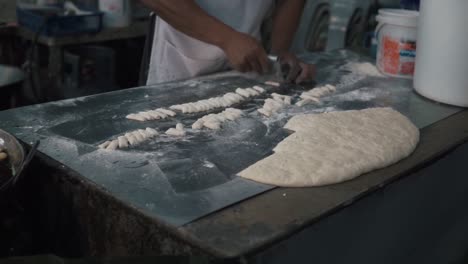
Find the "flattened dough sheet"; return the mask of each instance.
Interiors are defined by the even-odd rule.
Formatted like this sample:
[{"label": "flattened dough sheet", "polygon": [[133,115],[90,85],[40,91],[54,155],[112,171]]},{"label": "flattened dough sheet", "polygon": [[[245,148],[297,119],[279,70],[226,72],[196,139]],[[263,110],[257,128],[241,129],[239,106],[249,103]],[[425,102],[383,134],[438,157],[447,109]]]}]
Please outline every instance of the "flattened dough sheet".
[{"label": "flattened dough sheet", "polygon": [[239,173],[239,176],[262,183],[286,187],[298,187],[319,186],[338,183],[350,180],[370,171],[388,166],[410,155],[414,150],[419,140],[419,130],[405,116],[390,108],[373,108],[369,109],[317,114],[300,115],[293,117],[284,127],[295,132],[277,145],[274,149],[274,154],[256,163]]}]

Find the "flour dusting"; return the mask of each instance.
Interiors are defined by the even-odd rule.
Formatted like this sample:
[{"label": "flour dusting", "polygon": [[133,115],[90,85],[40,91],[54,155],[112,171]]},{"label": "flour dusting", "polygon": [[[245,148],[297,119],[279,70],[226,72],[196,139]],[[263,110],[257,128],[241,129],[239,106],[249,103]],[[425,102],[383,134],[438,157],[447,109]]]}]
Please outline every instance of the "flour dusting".
[{"label": "flour dusting", "polygon": [[340,80],[338,84],[336,85],[338,89],[344,87],[348,87],[368,77],[384,77],[374,65],[368,62],[360,63],[355,62],[351,62],[342,66],[342,69],[351,73],[343,75]]},{"label": "flour dusting", "polygon": [[376,66],[368,62],[363,62],[365,63],[349,63],[344,65],[344,68],[351,71],[356,74],[369,76],[378,77],[385,77],[379,71]]},{"label": "flour dusting", "polygon": [[370,101],[378,97],[375,91],[369,88],[363,88],[356,90],[335,96],[335,100],[336,99],[343,101]]}]

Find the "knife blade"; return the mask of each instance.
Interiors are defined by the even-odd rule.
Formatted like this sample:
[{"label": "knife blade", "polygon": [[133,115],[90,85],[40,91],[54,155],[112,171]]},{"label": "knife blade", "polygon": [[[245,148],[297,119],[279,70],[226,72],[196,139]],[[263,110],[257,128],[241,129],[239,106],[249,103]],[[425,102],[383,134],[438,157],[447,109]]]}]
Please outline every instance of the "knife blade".
[{"label": "knife blade", "polygon": [[275,55],[268,55],[268,59],[270,63],[270,74],[274,79],[274,81],[277,81],[281,83],[285,81],[287,76],[288,71],[285,75],[285,71],[289,70],[287,69],[282,67],[279,57]]},{"label": "knife blade", "polygon": [[268,59],[270,63],[270,70],[269,77],[271,77],[273,81],[279,82],[281,86],[277,87],[278,92],[284,93],[288,93],[291,89],[293,89],[297,88],[297,85],[296,85],[289,80],[288,81],[288,76],[291,70],[289,65],[285,63],[282,63],[279,57],[275,55],[268,55]]}]

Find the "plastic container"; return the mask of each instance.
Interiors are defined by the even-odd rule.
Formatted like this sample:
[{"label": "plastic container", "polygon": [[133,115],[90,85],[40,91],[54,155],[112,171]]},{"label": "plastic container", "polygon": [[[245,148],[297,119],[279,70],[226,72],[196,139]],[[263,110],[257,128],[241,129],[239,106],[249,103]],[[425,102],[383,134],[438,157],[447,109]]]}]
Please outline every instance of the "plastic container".
[{"label": "plastic container", "polygon": [[380,9],[376,19],[379,23],[376,29],[377,47],[377,68],[385,75],[404,78],[413,78],[415,66],[417,31],[418,12],[398,9]]},{"label": "plastic container", "polygon": [[417,92],[422,95],[433,100],[457,106],[468,107],[468,16],[465,14],[468,9],[468,1],[464,0],[425,0],[421,2],[420,10],[421,14],[419,23],[418,42],[418,54],[416,62],[416,71],[414,81],[414,87]]},{"label": "plastic container", "polygon": [[54,9],[56,10],[50,8],[42,10],[38,9],[33,9],[17,8],[17,16],[19,24],[35,32],[38,32],[42,35],[51,37],[55,37],[86,33],[96,33],[102,30],[102,13],[95,10],[87,10],[92,12],[91,14],[75,15],[63,15],[60,8]]},{"label": "plastic container", "polygon": [[125,27],[130,25],[132,21],[132,13],[131,2],[128,0],[99,0],[99,10],[103,12],[104,16],[103,21],[104,27],[114,28],[115,27]]}]

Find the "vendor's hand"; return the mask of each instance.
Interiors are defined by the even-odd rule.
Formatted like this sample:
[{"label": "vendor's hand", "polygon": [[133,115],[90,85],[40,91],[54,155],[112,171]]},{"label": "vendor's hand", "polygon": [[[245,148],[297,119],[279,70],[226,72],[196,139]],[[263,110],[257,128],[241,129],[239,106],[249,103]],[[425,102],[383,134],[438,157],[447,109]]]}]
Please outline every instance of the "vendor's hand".
[{"label": "vendor's hand", "polygon": [[254,38],[246,34],[237,32],[221,47],[226,54],[228,60],[233,68],[238,71],[243,72],[256,72],[260,74],[268,72],[270,67],[268,61],[267,55],[264,49],[261,44]]},{"label": "vendor's hand", "polygon": [[312,81],[315,77],[316,73],[316,69],[315,65],[305,63],[301,61],[293,54],[289,52],[285,52],[279,56],[281,64],[287,64],[290,70],[288,75],[286,79],[287,82],[293,82],[297,84],[307,81]]}]

